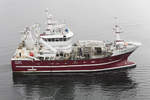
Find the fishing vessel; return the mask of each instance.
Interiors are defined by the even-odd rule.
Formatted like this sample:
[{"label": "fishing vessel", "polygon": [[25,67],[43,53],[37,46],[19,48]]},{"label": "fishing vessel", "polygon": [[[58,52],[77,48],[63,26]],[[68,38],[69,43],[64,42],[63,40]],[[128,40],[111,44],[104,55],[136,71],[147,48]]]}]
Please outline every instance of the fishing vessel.
[{"label": "fishing vessel", "polygon": [[131,67],[136,65],[135,63],[128,60],[129,55],[135,51],[141,44],[136,42],[134,42],[126,41],[120,38],[121,29],[119,25],[116,24],[113,29],[116,37],[114,41],[109,41],[111,42],[106,41],[94,40],[80,40],[76,42],[72,42],[73,35],[74,35],[72,31],[64,24],[59,23],[51,14],[50,15],[47,9],[46,11],[47,19],[47,23],[46,28],[42,33],[40,30],[40,26],[39,24],[35,24],[31,26],[25,28],[23,32],[21,32],[22,34],[21,42],[20,42],[18,47],[16,51],[11,59],[12,69],[13,72],[89,72],[100,71]]}]

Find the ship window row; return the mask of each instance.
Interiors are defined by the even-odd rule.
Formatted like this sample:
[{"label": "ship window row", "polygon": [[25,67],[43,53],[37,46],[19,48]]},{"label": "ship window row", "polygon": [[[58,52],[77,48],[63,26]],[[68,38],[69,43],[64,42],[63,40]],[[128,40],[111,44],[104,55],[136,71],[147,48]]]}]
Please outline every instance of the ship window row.
[{"label": "ship window row", "polygon": [[67,41],[71,39],[69,38],[43,38],[44,41],[50,42],[63,41]]}]

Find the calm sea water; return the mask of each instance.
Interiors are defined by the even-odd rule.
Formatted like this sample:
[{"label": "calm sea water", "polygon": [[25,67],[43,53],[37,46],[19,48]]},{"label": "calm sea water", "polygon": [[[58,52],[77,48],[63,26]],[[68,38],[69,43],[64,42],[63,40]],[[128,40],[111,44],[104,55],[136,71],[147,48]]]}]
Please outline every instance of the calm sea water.
[{"label": "calm sea water", "polygon": [[[150,5],[149,7],[150,1],[148,0],[93,0],[38,0],[12,0],[0,0],[0,27],[1,31],[0,48],[0,100],[150,100],[150,60],[150,11],[149,13]],[[118,70],[106,72],[90,73],[86,74],[52,75],[48,74],[28,75],[13,75],[11,68],[10,61],[11,57],[14,53],[20,39],[20,34],[19,32],[23,30],[26,25],[31,25],[34,23],[40,23],[43,31],[45,22],[45,17],[44,12],[45,8],[49,8],[51,13],[61,22],[66,23],[72,30],[75,34],[74,41],[81,39],[112,40],[114,39],[114,34],[112,34],[112,28],[114,24],[114,17],[119,17],[119,24],[122,26],[124,33],[121,34],[122,38],[126,40],[131,40],[141,42],[143,45],[131,55],[129,59],[137,63],[137,67],[135,68],[124,70]]]}]

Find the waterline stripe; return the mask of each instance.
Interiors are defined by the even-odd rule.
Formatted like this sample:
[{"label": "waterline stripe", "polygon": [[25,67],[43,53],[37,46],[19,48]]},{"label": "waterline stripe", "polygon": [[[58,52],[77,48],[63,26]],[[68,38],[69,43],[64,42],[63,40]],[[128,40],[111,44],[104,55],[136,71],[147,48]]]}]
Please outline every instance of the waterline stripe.
[{"label": "waterline stripe", "polygon": [[28,67],[36,68],[40,67],[43,68],[41,67],[45,68],[49,68],[62,67],[71,67],[84,66],[96,66],[103,65],[110,64],[121,61],[121,59],[117,60],[105,63],[94,64],[90,64],[76,65],[72,65],[60,66],[62,65],[58,66],[16,66],[16,68],[30,68]]}]

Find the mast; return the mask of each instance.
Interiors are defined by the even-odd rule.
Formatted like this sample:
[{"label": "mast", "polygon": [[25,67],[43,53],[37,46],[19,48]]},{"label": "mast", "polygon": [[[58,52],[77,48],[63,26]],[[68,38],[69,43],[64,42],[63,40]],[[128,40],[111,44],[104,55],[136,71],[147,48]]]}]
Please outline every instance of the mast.
[{"label": "mast", "polygon": [[120,42],[118,41],[123,41],[120,37],[120,33],[122,33],[121,28],[118,24],[117,20],[118,22],[118,18],[116,16],[115,18],[116,22],[114,28],[113,29],[115,34],[116,40],[115,38],[116,43],[117,41]]},{"label": "mast", "polygon": [[50,34],[51,32],[52,25],[51,27],[52,14],[51,16],[48,11],[49,11],[47,7],[47,9],[45,11],[47,19],[46,26],[46,33]]},{"label": "mast", "polygon": [[50,14],[49,13],[48,7],[45,11],[47,19],[47,25],[52,25],[52,20],[53,18],[51,17],[54,17]]},{"label": "mast", "polygon": [[55,26],[57,22],[56,22],[51,14],[49,14],[49,12],[48,7],[45,11],[47,19],[46,26],[47,24],[46,29],[46,33],[49,34],[54,34],[53,30],[54,26],[54,24]]}]

